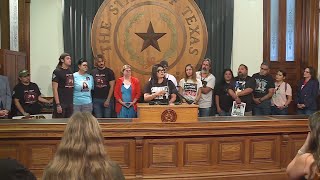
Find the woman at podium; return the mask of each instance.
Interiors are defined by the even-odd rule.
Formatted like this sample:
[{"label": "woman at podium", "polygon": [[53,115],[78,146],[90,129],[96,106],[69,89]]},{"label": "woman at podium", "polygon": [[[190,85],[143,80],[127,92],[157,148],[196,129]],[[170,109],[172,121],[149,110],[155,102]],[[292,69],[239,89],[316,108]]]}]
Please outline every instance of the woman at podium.
[{"label": "woman at podium", "polygon": [[176,88],[172,81],[168,80],[165,76],[165,71],[163,66],[159,64],[157,64],[152,67],[152,72],[150,81],[147,82],[144,89],[144,100],[150,104],[171,104],[175,102],[176,98],[177,89]]}]

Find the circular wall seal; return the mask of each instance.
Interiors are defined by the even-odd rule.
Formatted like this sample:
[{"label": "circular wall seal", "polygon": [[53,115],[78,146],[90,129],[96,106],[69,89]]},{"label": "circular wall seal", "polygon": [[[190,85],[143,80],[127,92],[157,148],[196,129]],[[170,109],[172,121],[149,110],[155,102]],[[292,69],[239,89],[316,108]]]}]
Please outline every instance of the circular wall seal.
[{"label": "circular wall seal", "polygon": [[152,65],[156,64],[163,60],[167,60],[169,65],[169,73],[174,75],[178,80],[183,78],[185,65],[190,64],[196,66],[206,53],[208,37],[206,25],[202,14],[194,0],[136,0],[132,1],[124,0],[105,0],[98,10],[93,22],[91,34],[91,42],[94,55],[101,54],[106,62],[106,65],[114,71],[117,77],[121,76],[120,72],[123,65],[127,64],[131,65],[133,72],[133,76],[138,77],[142,83],[148,81],[151,73]]},{"label": "circular wall seal", "polygon": [[168,110],[163,111],[161,115],[161,121],[164,122],[176,122],[177,119],[177,115],[175,111],[171,109],[166,109]]}]

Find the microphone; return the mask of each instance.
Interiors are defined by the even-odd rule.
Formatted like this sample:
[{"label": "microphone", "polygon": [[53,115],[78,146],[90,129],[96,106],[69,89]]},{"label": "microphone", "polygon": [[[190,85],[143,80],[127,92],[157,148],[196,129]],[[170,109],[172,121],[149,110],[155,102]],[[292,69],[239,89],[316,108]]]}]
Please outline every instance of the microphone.
[{"label": "microphone", "polygon": [[190,100],[186,98],[178,92],[176,94],[178,95],[180,99],[184,99],[188,104],[193,104],[194,101],[192,100]]}]

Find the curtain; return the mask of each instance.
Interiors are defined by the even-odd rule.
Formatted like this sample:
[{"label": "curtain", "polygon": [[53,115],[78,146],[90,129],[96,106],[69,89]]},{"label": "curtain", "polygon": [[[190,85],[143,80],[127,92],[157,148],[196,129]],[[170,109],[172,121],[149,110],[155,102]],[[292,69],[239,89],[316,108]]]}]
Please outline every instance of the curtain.
[{"label": "curtain", "polygon": [[64,0],[63,25],[64,47],[64,51],[71,54],[72,60],[72,66],[73,70],[77,71],[78,69],[77,63],[80,58],[88,59],[89,69],[93,68],[93,55],[91,47],[91,41],[90,36],[92,23],[95,15],[103,1],[104,0]]},{"label": "curtain", "polygon": [[206,57],[212,59],[212,74],[214,74],[216,78],[216,82],[219,82],[223,77],[222,73],[225,68],[230,68],[231,66],[233,38],[234,0],[195,0],[199,7],[202,12],[206,22],[208,31],[208,45],[207,50]]}]

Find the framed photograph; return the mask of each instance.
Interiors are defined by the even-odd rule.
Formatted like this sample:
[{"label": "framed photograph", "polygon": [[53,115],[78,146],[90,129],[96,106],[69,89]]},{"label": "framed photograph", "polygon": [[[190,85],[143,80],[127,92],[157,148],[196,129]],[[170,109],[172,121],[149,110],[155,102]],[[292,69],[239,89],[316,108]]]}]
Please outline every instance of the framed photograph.
[{"label": "framed photograph", "polygon": [[246,105],[246,103],[240,102],[242,103],[238,104],[234,101],[233,102],[231,113],[231,116],[244,116],[245,109]]}]

